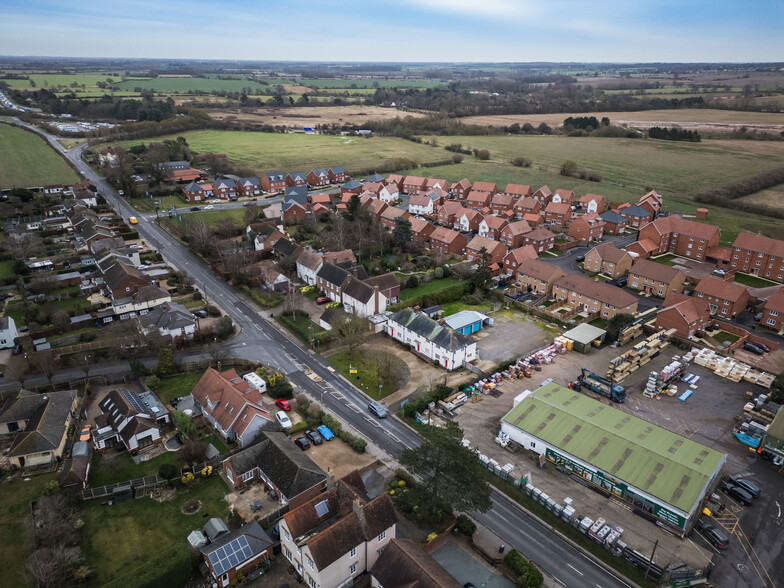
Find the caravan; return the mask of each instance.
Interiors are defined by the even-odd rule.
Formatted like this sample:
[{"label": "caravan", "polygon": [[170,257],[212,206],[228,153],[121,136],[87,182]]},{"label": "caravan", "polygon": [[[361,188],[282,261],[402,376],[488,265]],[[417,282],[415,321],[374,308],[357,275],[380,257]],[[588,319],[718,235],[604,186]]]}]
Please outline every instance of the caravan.
[{"label": "caravan", "polygon": [[257,390],[263,394],[266,390],[266,383],[264,379],[260,376],[253,372],[244,375],[243,378],[251,387]]}]

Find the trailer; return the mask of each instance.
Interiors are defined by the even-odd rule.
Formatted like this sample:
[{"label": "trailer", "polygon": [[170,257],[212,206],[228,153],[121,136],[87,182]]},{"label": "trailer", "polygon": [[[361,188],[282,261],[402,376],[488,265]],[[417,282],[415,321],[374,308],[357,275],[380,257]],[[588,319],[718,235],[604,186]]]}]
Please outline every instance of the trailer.
[{"label": "trailer", "polygon": [[626,396],[626,391],[624,387],[614,383],[594,373],[587,369],[583,368],[580,375],[576,381],[571,383],[570,387],[574,389],[579,389],[586,387],[595,392],[610,399],[614,402],[619,403],[623,403]]}]

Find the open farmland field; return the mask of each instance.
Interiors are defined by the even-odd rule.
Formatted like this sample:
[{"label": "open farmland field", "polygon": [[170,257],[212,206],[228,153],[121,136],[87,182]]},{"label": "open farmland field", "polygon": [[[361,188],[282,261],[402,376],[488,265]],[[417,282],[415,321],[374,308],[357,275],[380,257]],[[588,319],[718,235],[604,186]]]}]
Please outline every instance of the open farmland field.
[{"label": "open farmland field", "polygon": [[[326,168],[336,165],[342,165],[349,171],[370,168],[384,161],[396,158],[408,158],[419,163],[448,159],[449,154],[439,149],[398,138],[382,137],[367,138],[319,135],[262,133],[227,131],[195,131],[182,133],[193,150],[200,153],[226,153],[230,162],[235,165],[249,168],[259,173],[279,169],[286,173],[297,171],[307,172],[315,168]],[[128,141],[120,144],[126,149],[140,141]],[[155,142],[176,137],[156,137]]]},{"label": "open farmland field", "polygon": [[[774,207],[780,210],[784,210],[784,184],[779,184],[779,185],[763,190],[751,195],[740,198],[736,201],[746,203],[763,204]],[[779,221],[783,224],[784,224],[784,221]]]},{"label": "open farmland field", "polygon": [[215,120],[233,120],[245,122],[274,125],[285,125],[298,128],[308,126],[313,127],[320,124],[351,123],[360,125],[369,120],[388,120],[396,117],[411,116],[424,116],[418,113],[405,113],[392,108],[383,108],[376,106],[351,106],[281,108],[267,107],[250,109],[244,108],[208,109],[204,110]]},{"label": "open farmland field", "polygon": [[325,78],[319,79],[297,78],[271,78],[268,80],[271,85],[276,84],[296,84],[301,86],[314,87],[321,89],[340,89],[363,88],[373,88],[377,87],[388,88],[396,87],[401,88],[433,88],[445,85],[440,81],[427,81],[395,79],[337,79]]},{"label": "open farmland field", "polygon": [[745,126],[759,130],[784,131],[784,115],[776,113],[707,109],[681,109],[677,110],[653,110],[634,112],[562,113],[522,115],[499,115],[468,117],[459,119],[461,123],[490,126],[506,126],[516,123],[521,125],[527,122],[535,126],[543,122],[553,127],[560,126],[568,116],[596,116],[597,118],[608,117],[613,124],[623,124],[640,127],[679,125],[686,128],[717,130],[732,130],[737,126]]},{"label": "open farmland field", "polygon": [[30,132],[4,124],[0,124],[0,188],[25,187],[42,186],[52,184],[66,184],[79,181],[79,177],[53,149],[48,146],[42,138]]},{"label": "open farmland field", "polygon": [[119,80],[110,73],[61,74],[49,74],[29,73],[29,79],[7,79],[3,80],[11,89],[28,90],[33,88],[30,83],[30,80],[34,82],[36,88],[47,88],[51,89],[60,86],[70,90],[72,84],[77,84],[80,89],[83,84],[86,89],[99,90],[97,83],[104,81],[108,78]]},{"label": "open farmland field", "polygon": [[271,84],[268,86],[249,80],[243,76],[231,79],[219,79],[211,76],[206,78],[139,78],[129,79],[118,84],[122,90],[132,90],[138,87],[163,93],[174,92],[181,92],[185,93],[197,91],[206,91],[206,92],[223,90],[233,92],[242,92],[245,87],[260,93],[273,89]]}]

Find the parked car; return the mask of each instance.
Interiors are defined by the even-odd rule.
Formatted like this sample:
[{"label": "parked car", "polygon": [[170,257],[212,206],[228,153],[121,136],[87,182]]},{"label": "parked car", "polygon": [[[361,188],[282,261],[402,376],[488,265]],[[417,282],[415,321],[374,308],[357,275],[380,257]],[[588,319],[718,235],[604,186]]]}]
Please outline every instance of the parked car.
[{"label": "parked car", "polygon": [[330,302],[330,298],[326,296],[321,296],[317,298],[316,299],[316,304],[324,304]]},{"label": "parked car", "polygon": [[307,439],[304,438],[306,437],[299,437],[294,440],[294,441],[297,446],[303,451],[304,451],[310,448],[310,444]]},{"label": "parked car", "polygon": [[193,312],[194,316],[198,317],[199,318],[207,318],[208,314],[205,309],[200,309]]},{"label": "parked car", "polygon": [[744,343],[743,348],[744,350],[748,351],[757,355],[763,355],[764,351],[759,347],[754,344],[750,343],[746,342],[748,343]]},{"label": "parked car", "polygon": [[305,435],[308,439],[313,445],[318,445],[322,444],[324,440],[318,432],[312,429],[308,429],[305,431]]},{"label": "parked car", "polygon": [[200,209],[200,207],[196,206],[192,206],[191,208],[190,206],[190,211],[199,211]]},{"label": "parked car", "polygon": [[379,418],[384,418],[388,415],[385,409],[380,403],[373,401],[368,405],[368,409],[373,413]]},{"label": "parked car", "polygon": [[0,301],[3,301],[9,298],[13,298],[14,295],[11,293],[2,293],[4,294],[0,294]]},{"label": "parked car", "polygon": [[210,205],[208,205],[204,207],[205,212],[206,211],[213,210],[214,208],[214,206]]},{"label": "parked car", "polygon": [[722,276],[726,275],[727,271],[728,270],[722,269],[716,269],[711,272],[717,275]]},{"label": "parked car", "polygon": [[754,320],[756,321],[760,321],[762,318],[763,317],[763,313],[759,312],[761,313],[756,313],[754,316]]},{"label": "parked car", "polygon": [[276,406],[284,411],[290,411],[291,409],[291,405],[289,401],[285,399],[278,399],[274,402]]},{"label": "parked car", "polygon": [[319,433],[325,441],[332,441],[335,437],[334,433],[325,425],[320,425],[317,429]]},{"label": "parked car", "polygon": [[142,245],[134,244],[130,245],[129,244],[129,248],[136,250],[143,250],[144,248]]},{"label": "parked car", "polygon": [[585,261],[585,255],[579,255],[581,256],[577,256],[575,259],[576,262],[580,263]]},{"label": "parked car", "polygon": [[765,352],[770,352],[771,348],[766,344],[760,341],[757,341],[753,344],[761,349]]},{"label": "parked car", "polygon": [[610,281],[611,284],[616,286],[622,288],[626,286],[628,282],[628,280],[627,276],[620,276]]},{"label": "parked car", "polygon": [[277,421],[283,429],[289,429],[293,427],[292,423],[285,411],[278,411],[275,416]]},{"label": "parked car", "polygon": [[144,271],[144,270],[148,269],[146,265],[138,265],[136,269],[140,271]]},{"label": "parked car", "polygon": [[728,481],[733,484],[740,487],[745,490],[754,498],[760,497],[761,491],[758,485],[749,480],[738,475],[733,475],[728,478]]},{"label": "parked car", "polygon": [[83,427],[80,432],[79,440],[82,441],[89,441],[90,437],[91,425],[88,424]]},{"label": "parked car", "polygon": [[742,505],[746,506],[751,505],[753,498],[747,491],[739,486],[729,483],[724,485],[724,492],[729,496],[735,499]]},{"label": "parked car", "polygon": [[706,523],[700,520],[697,525],[698,529],[708,541],[716,547],[721,549],[726,548],[729,544],[729,538],[716,526],[712,524]]}]

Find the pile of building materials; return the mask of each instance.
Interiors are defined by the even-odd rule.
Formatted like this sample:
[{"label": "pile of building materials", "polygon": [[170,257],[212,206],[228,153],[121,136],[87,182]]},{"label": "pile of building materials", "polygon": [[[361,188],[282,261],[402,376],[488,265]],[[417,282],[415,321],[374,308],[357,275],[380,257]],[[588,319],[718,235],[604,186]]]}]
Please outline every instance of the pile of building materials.
[{"label": "pile of building materials", "polygon": [[702,349],[694,349],[683,357],[684,359],[691,360],[695,363],[713,371],[718,375],[732,381],[739,382],[742,380],[759,385],[766,388],[770,388],[773,383],[774,375],[753,368],[749,365],[729,357],[722,356],[710,349],[704,348]]},{"label": "pile of building materials", "polygon": [[648,378],[643,394],[647,397],[653,398],[664,392],[670,396],[672,396],[677,393],[677,387],[672,384],[680,378],[685,373],[687,365],[685,361],[679,356],[674,356],[673,360],[660,371],[651,371]]},{"label": "pile of building materials", "polygon": [[621,382],[632,373],[659,355],[670,343],[671,337],[676,333],[676,329],[670,329],[653,334],[629,350],[617,358],[611,361],[607,373],[607,379],[616,382]]},{"label": "pile of building materials", "polygon": [[642,323],[638,323],[627,328],[621,331],[618,340],[619,345],[621,346],[625,345],[643,334],[643,327]]}]

